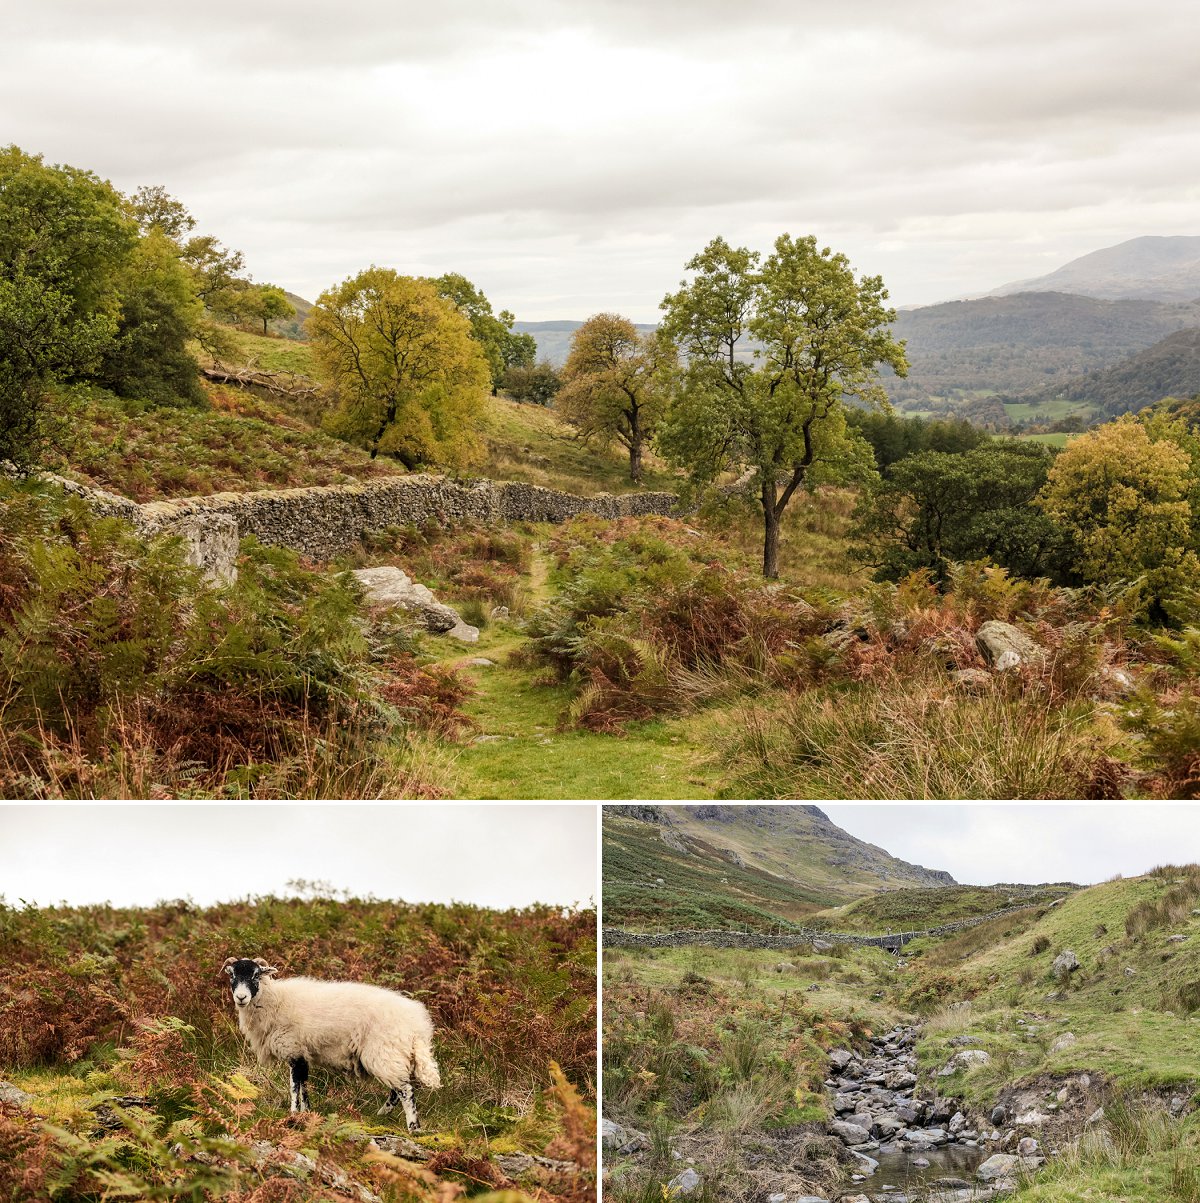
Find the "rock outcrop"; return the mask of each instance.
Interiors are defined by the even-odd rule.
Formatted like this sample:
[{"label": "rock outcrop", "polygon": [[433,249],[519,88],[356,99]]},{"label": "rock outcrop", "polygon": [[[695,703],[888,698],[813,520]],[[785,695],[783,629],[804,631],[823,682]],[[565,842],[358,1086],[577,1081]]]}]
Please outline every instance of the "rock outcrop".
[{"label": "rock outcrop", "polygon": [[363,588],[366,602],[372,605],[403,609],[418,614],[429,631],[449,635],[464,642],[477,642],[479,635],[478,628],[466,624],[454,608],[436,601],[433,594],[426,586],[414,581],[400,569],[389,565],[355,570],[353,574]]}]

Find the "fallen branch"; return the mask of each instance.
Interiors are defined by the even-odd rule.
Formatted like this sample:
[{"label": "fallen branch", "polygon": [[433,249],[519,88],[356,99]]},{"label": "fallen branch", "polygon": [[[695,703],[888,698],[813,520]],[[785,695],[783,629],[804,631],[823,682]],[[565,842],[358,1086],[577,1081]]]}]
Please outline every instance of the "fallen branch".
[{"label": "fallen branch", "polygon": [[321,388],[307,377],[291,372],[273,372],[250,365],[238,367],[228,366],[214,360],[211,366],[200,368],[204,377],[217,383],[230,384],[245,388],[260,388],[272,394],[300,400],[317,398],[320,394]]}]

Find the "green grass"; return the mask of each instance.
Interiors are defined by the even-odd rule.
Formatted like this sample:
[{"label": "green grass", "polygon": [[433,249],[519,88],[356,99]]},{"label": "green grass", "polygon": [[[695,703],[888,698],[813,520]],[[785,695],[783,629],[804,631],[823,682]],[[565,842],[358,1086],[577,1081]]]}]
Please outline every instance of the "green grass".
[{"label": "green grass", "polygon": [[308,343],[290,339],[266,337],[227,327],[223,331],[237,352],[228,358],[237,364],[252,364],[267,371],[288,372],[311,377],[315,375],[315,361],[311,347]]},{"label": "green grass", "polygon": [[1035,442],[1058,448],[1064,448],[1072,439],[1080,437],[1076,434],[1060,433],[1025,434],[1016,436],[1023,440]]},{"label": "green grass", "polygon": [[555,798],[663,798],[712,796],[712,773],[703,771],[700,733],[705,720],[695,717],[632,724],[621,737],[559,728],[573,692],[569,686],[538,683],[544,672],[508,662],[521,639],[506,623],[486,627],[478,644],[465,653],[458,652],[442,661],[447,664],[478,656],[495,660],[495,666],[471,669],[479,690],[465,708],[477,725],[475,736],[494,736],[498,739],[464,743],[453,766],[457,796],[488,799]]},{"label": "green grass", "polygon": [[1059,397],[1049,401],[1025,402],[1004,402],[1004,408],[1012,422],[1032,420],[1051,422],[1078,415],[1086,420],[1092,417],[1095,407],[1090,404]]},{"label": "green grass", "polygon": [[1064,894],[1062,887],[1033,891],[971,886],[895,889],[813,915],[810,922],[830,930],[863,932],[872,934],[925,929],[979,916],[1014,905],[1043,903]]},{"label": "green grass", "polygon": [[[496,479],[516,480],[584,495],[606,492],[621,493],[638,489],[629,478],[628,457],[617,448],[583,442],[551,409],[519,403],[499,397],[489,398],[480,431],[486,448],[484,474]],[[642,488],[649,490],[678,491],[682,480],[651,453],[645,459]]]}]

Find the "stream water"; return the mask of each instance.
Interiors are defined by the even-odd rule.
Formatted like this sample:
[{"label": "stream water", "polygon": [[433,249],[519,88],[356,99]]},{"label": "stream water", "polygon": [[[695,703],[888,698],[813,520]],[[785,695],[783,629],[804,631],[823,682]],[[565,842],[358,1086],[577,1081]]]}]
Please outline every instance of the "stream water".
[{"label": "stream water", "polygon": [[[873,1198],[897,1200],[899,1195],[927,1186],[940,1179],[956,1179],[971,1184],[975,1183],[975,1170],[991,1154],[986,1148],[954,1145],[924,1151],[918,1154],[895,1148],[883,1148],[869,1155],[879,1162],[879,1166],[871,1176],[859,1185],[859,1189]],[[914,1159],[923,1159],[930,1164],[926,1167],[914,1165]],[[884,1187],[894,1187],[894,1191],[885,1191]]]},{"label": "stream water", "polygon": [[861,1057],[845,1049],[830,1053],[831,1073],[826,1082],[837,1119],[830,1122],[830,1131],[854,1151],[877,1163],[871,1173],[863,1172],[854,1189],[876,1203],[905,1203],[927,1198],[956,1201],[992,1197],[992,1190],[977,1181],[976,1170],[992,1154],[955,1099],[918,1097],[915,1047],[919,1030],[913,1027],[900,1027],[872,1040],[870,1053]]}]

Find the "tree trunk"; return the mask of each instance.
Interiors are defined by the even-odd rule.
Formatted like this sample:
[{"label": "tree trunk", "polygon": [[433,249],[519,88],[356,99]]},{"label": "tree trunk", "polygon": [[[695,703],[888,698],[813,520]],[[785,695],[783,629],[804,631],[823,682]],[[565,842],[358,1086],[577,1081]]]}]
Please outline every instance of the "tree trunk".
[{"label": "tree trunk", "polygon": [[630,475],[633,483],[640,484],[642,479],[642,440],[639,432],[635,432],[629,448],[630,464]]},{"label": "tree trunk", "polygon": [[778,564],[780,517],[776,509],[776,497],[777,487],[773,474],[764,477],[761,486],[761,500],[764,522],[763,576],[768,579],[777,579],[779,575]]}]

